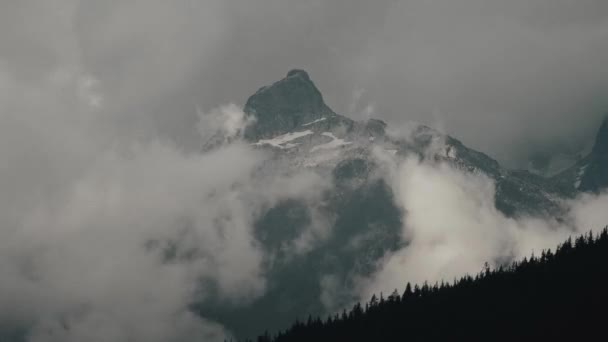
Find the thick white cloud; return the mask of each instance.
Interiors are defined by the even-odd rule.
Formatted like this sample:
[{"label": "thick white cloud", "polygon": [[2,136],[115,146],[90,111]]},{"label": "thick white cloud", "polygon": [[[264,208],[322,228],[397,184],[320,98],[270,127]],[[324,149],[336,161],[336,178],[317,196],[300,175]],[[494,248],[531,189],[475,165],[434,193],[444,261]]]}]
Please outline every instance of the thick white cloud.
[{"label": "thick white cloud", "polygon": [[605,190],[603,193],[597,195],[589,194],[584,194],[580,196],[575,200],[570,202],[571,217],[574,225],[580,229],[578,230],[597,230],[606,226],[608,226],[608,213],[605,209],[608,204],[608,194]]},{"label": "thick white cloud", "polygon": [[475,274],[481,270],[486,261],[492,268],[514,259],[522,258],[534,252],[538,255],[543,249],[554,248],[569,236],[601,229],[608,223],[608,215],[603,209],[607,199],[605,195],[597,196],[585,195],[568,203],[570,220],[566,223],[559,223],[549,218],[524,217],[508,218],[494,207],[495,189],[494,182],[482,174],[466,172],[455,168],[446,163],[421,162],[416,158],[408,158],[402,162],[388,166],[389,172],[397,202],[404,211],[402,238],[405,246],[396,252],[388,254],[379,263],[379,271],[368,279],[361,280],[359,292],[366,299],[371,293],[388,292],[395,288],[403,288],[407,282],[416,283],[443,281],[450,281],[465,274]]},{"label": "thick white cloud", "polygon": [[239,184],[249,184],[252,171],[263,158],[244,146],[236,145],[204,155],[187,154],[163,142],[119,145],[111,144],[111,137],[94,130],[98,108],[81,98],[80,78],[71,76],[60,82],[40,80],[34,85],[20,83],[6,76],[3,81],[5,98],[0,119],[2,145],[0,179],[4,190],[1,196],[0,257],[0,307],[12,309],[0,312],[3,321],[32,327],[30,339],[34,341],[115,341],[128,340],[163,341],[187,338],[223,339],[222,328],[193,316],[187,309],[194,299],[204,299],[207,293],[197,285],[205,281],[217,283],[220,297],[231,302],[244,302],[264,292],[265,281],[260,268],[262,256],[251,235],[251,225],[256,209],[256,204],[241,196]]},{"label": "thick white cloud", "polygon": [[[26,327],[30,341],[123,341],[222,340],[227,334],[220,325],[192,314],[188,307],[194,302],[204,302],[211,295],[215,300],[236,306],[245,304],[264,293],[266,284],[263,267],[264,254],[253,237],[253,222],[264,209],[287,197],[306,198],[318,193],[323,182],[318,176],[302,173],[260,172],[268,156],[238,141],[205,153],[188,153],[172,142],[151,136],[143,139],[116,134],[120,122],[107,117],[118,112],[104,92],[104,84],[77,64],[69,64],[26,75],[9,63],[0,65],[0,184],[3,190],[0,195],[0,308],[1,327]],[[245,123],[242,110],[232,104],[201,115],[201,143],[218,131],[232,138]],[[126,117],[132,114],[124,107],[118,106]]]},{"label": "thick white cloud", "polygon": [[[2,95],[0,110],[0,183],[3,189],[0,199],[0,307],[12,309],[0,311],[2,326],[27,327],[30,341],[124,341],[221,340],[229,334],[218,324],[190,312],[189,307],[193,302],[204,303],[212,296],[214,302],[234,306],[245,305],[265,292],[264,262],[267,258],[254,238],[253,223],[264,210],[287,198],[299,198],[311,203],[320,197],[328,182],[311,171],[283,169],[266,154],[238,140],[238,134],[248,123],[242,110],[233,104],[200,114],[199,137],[201,144],[219,133],[224,143],[207,152],[188,152],[166,139],[117,136],[115,128],[120,122],[107,121],[106,98],[97,80],[79,68],[51,69],[28,80],[8,68],[0,68]],[[325,226],[314,216],[313,223],[294,244],[301,250],[312,248],[315,238]]]}]

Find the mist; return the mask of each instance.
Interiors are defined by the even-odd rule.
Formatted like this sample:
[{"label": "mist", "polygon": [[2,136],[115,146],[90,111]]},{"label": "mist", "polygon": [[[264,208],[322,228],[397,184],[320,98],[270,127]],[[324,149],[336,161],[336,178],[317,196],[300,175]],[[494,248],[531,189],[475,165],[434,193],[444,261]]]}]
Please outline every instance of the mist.
[{"label": "mist", "polygon": [[401,292],[407,283],[416,284],[442,282],[450,282],[466,274],[474,275],[481,271],[486,263],[493,268],[507,265],[511,262],[534,254],[539,255],[543,250],[554,249],[568,238],[592,231],[598,232],[608,224],[608,214],[602,209],[608,199],[608,195],[604,193],[598,195],[584,194],[563,203],[567,215],[563,218],[522,216],[508,217],[495,208],[495,183],[482,173],[463,171],[446,162],[422,161],[416,156],[410,156],[395,161],[377,150],[378,159],[384,163],[387,177],[395,195],[395,200],[404,213],[401,236],[403,247],[397,251],[388,253],[378,263],[376,272],[370,277],[358,279],[356,292],[361,300],[367,300],[372,294],[389,293],[396,288]]},{"label": "mist", "polygon": [[414,120],[441,129],[512,167],[527,167],[531,161],[541,162],[565,156],[573,158],[590,143],[593,134],[608,107],[605,92],[608,87],[608,73],[603,63],[608,57],[608,5],[602,0],[567,1],[563,0],[508,1],[490,0],[432,1],[410,0],[397,3],[385,0],[375,2],[335,0],[323,1],[232,0],[228,1],[110,1],[101,3],[66,0],[50,5],[42,1],[31,0],[2,5],[2,62],[29,77],[58,68],[79,68],[97,78],[106,98],[107,121],[119,122],[115,135],[164,136],[185,147],[196,148],[199,140],[193,127],[197,119],[191,109],[198,105],[206,112],[225,103],[243,104],[255,90],[278,79],[294,67],[307,69],[336,112],[355,118],[375,117],[397,124]]},{"label": "mist", "polygon": [[200,143],[220,137],[222,144],[205,152],[188,152],[169,139],[119,136],[106,121],[105,95],[95,89],[96,81],[83,72],[55,72],[30,80],[19,80],[4,68],[0,130],[1,154],[0,183],[2,187],[0,214],[0,307],[12,309],[0,311],[3,328],[24,330],[28,341],[174,341],[200,339],[207,341],[221,341],[232,336],[220,324],[194,314],[190,306],[210,299],[237,308],[264,294],[266,283],[263,265],[267,257],[253,236],[253,222],[265,208],[272,207],[283,198],[315,198],[326,182],[308,171],[285,173],[279,168],[273,173],[266,153],[256,150],[238,139],[238,135],[249,122],[237,105],[226,105],[207,112],[198,112],[198,131]]},{"label": "mist", "polygon": [[[0,4],[0,309],[0,328],[15,327],[30,341],[222,341],[232,333],[203,313],[208,298],[233,308],[244,307],[267,292],[266,264],[272,259],[255,240],[252,226],[261,213],[285,198],[299,198],[312,207],[313,222],[296,240],[286,242],[285,249],[303,255],[331,235],[330,219],[314,211],[314,206],[331,182],[311,170],[281,171],[269,155],[239,140],[240,131],[251,122],[244,118],[241,106],[257,88],[281,78],[292,67],[306,68],[336,112],[356,119],[379,118],[397,126],[412,120],[434,126],[513,167],[527,166],[532,157],[576,154],[590,142],[608,106],[606,94],[608,87],[608,2],[601,0],[432,1],[308,1],[284,0],[127,1],[25,0]],[[493,207],[494,186],[485,176],[467,174],[446,165],[430,165],[411,159],[386,161],[387,180],[404,215],[402,242],[409,247],[384,256],[374,276],[358,280],[357,295],[390,290],[410,282],[446,279],[478,271],[486,261],[493,265],[554,246],[569,235],[603,227],[608,220],[604,212],[607,196],[584,195],[568,203],[568,222],[557,222],[544,218],[507,218]],[[328,290],[320,300],[331,308],[338,281],[330,275],[320,280]],[[203,303],[200,317],[189,309],[193,302]]]}]

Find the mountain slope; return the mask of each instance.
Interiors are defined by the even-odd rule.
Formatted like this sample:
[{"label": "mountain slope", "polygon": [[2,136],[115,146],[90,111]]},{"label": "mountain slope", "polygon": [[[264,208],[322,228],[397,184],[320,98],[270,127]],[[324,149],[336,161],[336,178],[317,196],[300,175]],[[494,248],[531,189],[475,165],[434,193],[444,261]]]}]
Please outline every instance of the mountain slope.
[{"label": "mountain slope", "polygon": [[417,125],[409,132],[390,133],[390,127],[381,120],[356,121],[336,113],[326,105],[320,92],[305,71],[293,70],[283,79],[262,88],[249,98],[244,109],[253,123],[245,130],[244,137],[248,143],[271,156],[260,173],[274,174],[278,171],[289,174],[308,171],[317,175],[329,184],[312,203],[300,198],[286,198],[261,213],[254,226],[256,239],[268,257],[264,270],[268,284],[264,295],[245,306],[237,309],[228,307],[220,302],[209,302],[194,306],[208,317],[214,317],[239,337],[255,335],[262,326],[274,330],[286,328],[295,318],[305,313],[317,315],[343,307],[354,300],[355,279],[372,275],[382,257],[407,245],[401,235],[404,216],[387,181],[378,155],[396,161],[407,156],[435,163],[447,163],[464,171],[484,175],[493,180],[496,186],[495,207],[509,217],[530,215],[558,217],[563,213],[562,201],[577,193],[558,183],[526,171],[506,169],[488,155],[467,147],[459,140],[423,125]]},{"label": "mountain slope", "polygon": [[[261,88],[247,101],[245,112],[256,119],[255,123],[248,128],[245,134],[246,138],[260,147],[274,148],[279,153],[291,156],[294,160],[303,161],[305,166],[318,166],[320,161],[330,167],[334,166],[328,161],[345,159],[354,154],[370,160],[372,147],[380,147],[389,152],[402,155],[416,154],[421,158],[430,158],[446,161],[458,167],[471,172],[481,172],[495,181],[497,189],[496,207],[508,216],[532,214],[532,215],[559,215],[561,210],[560,199],[572,196],[572,190],[560,184],[523,170],[509,170],[500,166],[498,162],[485,154],[467,147],[458,140],[425,126],[420,125],[407,136],[394,136],[386,134],[387,124],[379,120],[369,120],[365,122],[358,122],[336,113],[325,104],[321,94],[305,71],[293,70],[288,73],[287,77],[269,86]],[[326,154],[319,156],[319,151],[335,151],[333,157]]]},{"label": "mountain slope", "polygon": [[322,320],[310,318],[305,322],[295,322],[290,329],[271,338],[268,333],[259,337],[257,342],[336,341],[444,341],[448,340],[487,341],[560,341],[605,340],[604,319],[603,313],[608,303],[608,294],[605,289],[608,285],[608,230],[604,229],[600,235],[594,237],[590,234],[576,238],[574,244],[570,239],[559,246],[555,252],[543,251],[540,257],[534,257],[514,263],[509,267],[495,270],[485,269],[475,277],[466,276],[452,284],[416,285],[412,288],[408,283],[402,295],[396,291],[387,298],[374,296],[364,307],[357,303],[351,311]]},{"label": "mountain slope", "polygon": [[601,125],[596,136],[595,142],[591,152],[573,166],[564,171],[553,178],[554,182],[565,188],[569,189],[569,191],[577,191],[597,193],[608,186],[608,118],[606,118]]}]

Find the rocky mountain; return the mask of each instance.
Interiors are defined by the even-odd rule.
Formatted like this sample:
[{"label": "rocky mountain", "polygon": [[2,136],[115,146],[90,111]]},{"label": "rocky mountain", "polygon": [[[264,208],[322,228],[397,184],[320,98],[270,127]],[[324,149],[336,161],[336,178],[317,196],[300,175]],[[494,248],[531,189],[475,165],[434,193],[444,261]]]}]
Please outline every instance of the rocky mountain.
[{"label": "rocky mountain", "polygon": [[[336,113],[326,105],[320,92],[304,70],[291,70],[285,78],[260,89],[247,100],[244,110],[253,123],[246,128],[244,137],[248,143],[272,155],[272,168],[313,171],[331,182],[331,189],[323,192],[314,207],[300,199],[286,199],[262,213],[255,225],[255,236],[270,257],[266,266],[267,292],[246,307],[234,311],[219,303],[205,303],[205,316],[215,318],[239,336],[253,336],[263,326],[274,330],[284,328],[303,313],[319,314],[349,304],[353,279],[373,273],[377,261],[386,253],[403,247],[400,237],[403,217],[401,210],[395,203],[391,188],[384,177],[377,156],[414,156],[422,160],[445,162],[468,172],[483,174],[495,181],[496,187],[495,207],[508,216],[536,215],[558,217],[563,213],[562,201],[575,195],[579,189],[597,190],[608,183],[608,128],[606,123],[602,126],[595,149],[585,161],[562,174],[550,179],[522,170],[509,170],[487,155],[466,146],[458,139],[419,124],[407,132],[391,132],[387,124],[380,120],[356,121]],[[324,216],[332,234],[315,239],[315,248],[294,253],[303,234],[315,221],[316,216]],[[575,186],[573,176],[581,183]]]},{"label": "rocky mountain", "polygon": [[590,153],[571,167],[552,178],[553,182],[570,192],[588,192],[597,193],[608,186],[608,118],[603,121],[596,137],[594,145]]},{"label": "rocky mountain", "polygon": [[334,112],[324,103],[322,95],[304,70],[293,70],[288,73],[287,77],[271,85],[261,88],[247,102],[244,112],[258,120],[246,130],[245,137],[256,146],[275,149],[279,154],[295,156],[307,166],[318,166],[321,160],[327,165],[332,158],[318,152],[330,150],[334,151],[333,159],[338,160],[357,158],[368,159],[372,147],[380,147],[390,153],[405,155],[414,153],[423,158],[433,158],[447,161],[460,168],[473,172],[481,172],[496,181],[497,192],[496,207],[507,215],[542,214],[558,214],[560,210],[560,198],[573,196],[574,191],[561,183],[536,175],[525,170],[509,170],[500,166],[498,162],[485,154],[467,147],[457,139],[428,127],[420,125],[406,135],[394,134],[390,135],[386,133],[387,126],[385,122],[373,119],[362,122],[355,121]]}]

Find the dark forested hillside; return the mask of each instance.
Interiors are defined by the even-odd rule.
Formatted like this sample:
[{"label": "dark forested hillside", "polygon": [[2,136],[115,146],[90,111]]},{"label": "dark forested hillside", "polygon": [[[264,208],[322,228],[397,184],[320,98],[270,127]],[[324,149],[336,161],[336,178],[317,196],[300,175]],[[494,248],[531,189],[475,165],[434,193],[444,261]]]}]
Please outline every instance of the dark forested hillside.
[{"label": "dark forested hillside", "polygon": [[567,340],[608,340],[608,333],[604,328],[608,311],[608,231],[606,227],[599,235],[588,234],[563,243],[554,251],[549,250],[537,255],[494,270],[486,268],[474,277],[466,276],[452,283],[410,285],[406,284],[404,290],[387,295],[373,296],[368,303],[355,305],[351,310],[329,318],[309,318],[303,321],[296,321],[289,330],[276,334],[265,333],[257,338],[257,342],[332,341],[438,341],[459,340],[512,341],[531,340],[544,341]]}]

